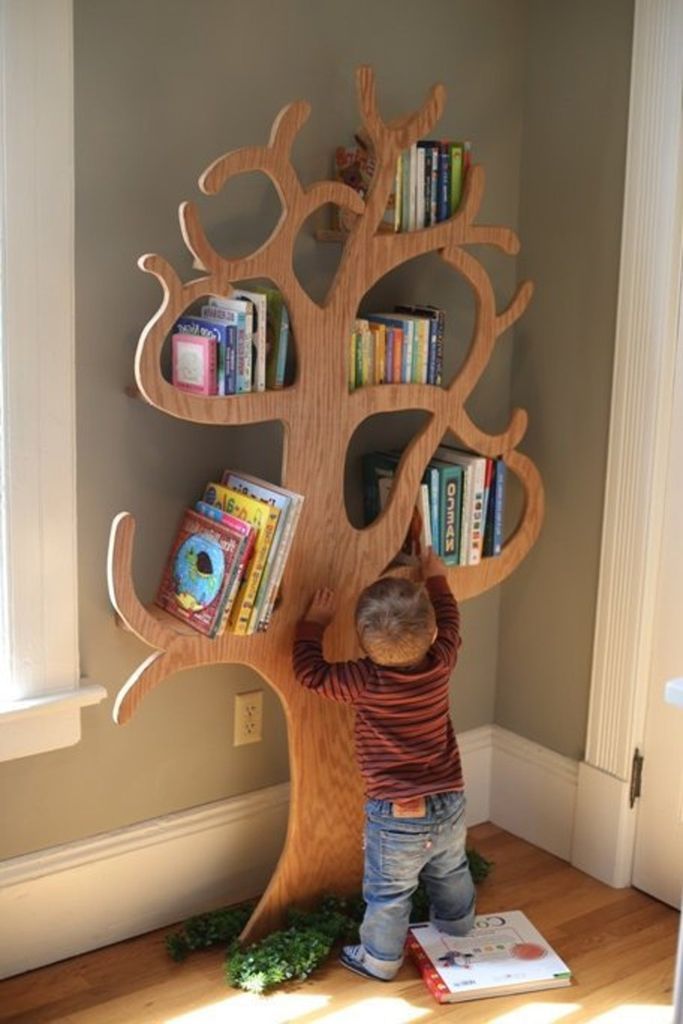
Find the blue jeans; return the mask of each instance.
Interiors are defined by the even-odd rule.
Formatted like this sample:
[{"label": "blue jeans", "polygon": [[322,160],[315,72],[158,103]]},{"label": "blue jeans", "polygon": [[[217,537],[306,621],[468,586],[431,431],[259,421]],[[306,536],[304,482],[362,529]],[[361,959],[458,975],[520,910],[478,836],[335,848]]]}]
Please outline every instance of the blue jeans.
[{"label": "blue jeans", "polygon": [[424,883],[431,905],[430,919],[439,930],[452,935],[467,935],[474,923],[475,892],[465,849],[466,829],[464,820],[465,800],[463,793],[453,792],[426,797],[426,816],[419,818],[396,818],[392,816],[392,802],[370,798],[366,803],[365,860],[363,895],[367,906],[360,932],[361,941],[367,953],[388,968],[400,966],[411,910],[411,899],[421,879]]}]

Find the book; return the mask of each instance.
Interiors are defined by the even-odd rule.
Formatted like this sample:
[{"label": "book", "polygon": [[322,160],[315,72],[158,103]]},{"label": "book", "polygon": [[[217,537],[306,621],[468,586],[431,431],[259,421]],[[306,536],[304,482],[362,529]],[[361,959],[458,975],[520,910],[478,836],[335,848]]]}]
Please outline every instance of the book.
[{"label": "book", "polygon": [[202,395],[216,395],[216,378],[217,354],[215,338],[197,334],[178,333],[172,334],[172,382],[175,387],[190,393]]},{"label": "book", "polygon": [[438,931],[431,923],[411,925],[408,933],[407,949],[417,966],[426,985],[439,1003],[455,1002],[562,987],[571,985],[571,970],[521,911],[513,911],[497,914],[477,915],[472,931],[464,937],[450,936]]},{"label": "book", "polygon": [[476,565],[481,561],[483,545],[484,517],[484,494],[487,458],[446,446],[439,446],[435,454],[438,459],[460,465],[465,469],[462,506],[460,556],[459,565]]},{"label": "book", "polygon": [[500,555],[502,548],[504,518],[506,465],[502,457],[493,461],[493,469],[489,502],[486,519],[483,555],[490,557]]},{"label": "book", "polygon": [[246,300],[230,299],[214,296],[209,299],[209,303],[202,307],[202,315],[206,318],[234,325],[237,333],[235,360],[235,394],[251,392],[252,386],[252,345],[253,323],[253,304]]},{"label": "book", "polygon": [[450,191],[450,211],[451,215],[457,211],[461,201],[463,184],[464,152],[464,146],[462,142],[451,142],[450,147],[451,170]]},{"label": "book", "polygon": [[226,524],[244,538],[244,545],[237,561],[230,585],[226,592],[218,623],[214,635],[220,635],[225,629],[232,606],[253,551],[255,539],[255,530],[250,524],[229,514],[218,507],[200,500],[194,504],[195,510],[207,518]]},{"label": "book", "polygon": [[222,484],[212,482],[207,485],[203,499],[206,503],[218,506],[224,511],[251,524],[256,532],[254,551],[232,607],[228,621],[229,630],[238,635],[245,635],[248,629],[254,604],[277,524],[279,511],[270,505]]},{"label": "book", "polygon": [[267,300],[266,323],[266,387],[270,389],[280,389],[284,387],[289,343],[290,327],[288,310],[281,292],[277,289],[272,288],[256,289],[254,291],[262,291]]},{"label": "book", "polygon": [[267,320],[267,295],[262,292],[245,290],[235,288],[234,299],[252,302],[252,391],[264,391],[266,387]]},{"label": "book", "polygon": [[[403,545],[395,560],[396,564],[419,564],[421,555],[432,546],[432,540],[429,501],[429,486],[423,483],[420,487],[417,500]],[[377,485],[380,510],[384,508],[388,500],[393,484],[393,474],[378,472]]]},{"label": "book", "polygon": [[460,564],[460,550],[464,471],[462,466],[435,459],[429,463],[431,469],[436,471],[438,479],[438,522],[439,540],[437,552],[447,566]]},{"label": "book", "polygon": [[185,509],[165,566],[154,603],[208,637],[214,637],[222,626],[224,606],[239,568],[246,542],[244,531],[227,522],[218,522],[192,509]]},{"label": "book", "polygon": [[247,632],[252,633],[257,631],[260,623],[267,624],[275,601],[303,502],[303,496],[265,481],[246,473],[240,473],[230,470],[225,470],[221,481],[224,485],[278,509],[279,515],[269,553],[258,588]]}]

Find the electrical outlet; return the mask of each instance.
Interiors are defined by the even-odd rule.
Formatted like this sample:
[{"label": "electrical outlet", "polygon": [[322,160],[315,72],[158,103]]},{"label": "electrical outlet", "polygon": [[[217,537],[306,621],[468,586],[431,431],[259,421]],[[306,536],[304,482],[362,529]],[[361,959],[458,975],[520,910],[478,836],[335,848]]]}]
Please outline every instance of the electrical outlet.
[{"label": "electrical outlet", "polygon": [[262,738],[263,696],[263,690],[255,690],[235,695],[234,723],[234,745],[236,746],[260,742]]}]

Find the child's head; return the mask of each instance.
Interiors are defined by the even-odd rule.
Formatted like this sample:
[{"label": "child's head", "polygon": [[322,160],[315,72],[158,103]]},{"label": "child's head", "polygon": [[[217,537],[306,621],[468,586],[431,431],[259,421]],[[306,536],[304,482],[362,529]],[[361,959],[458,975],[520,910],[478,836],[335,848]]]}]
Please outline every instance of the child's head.
[{"label": "child's head", "polygon": [[383,577],[368,587],[360,594],[355,613],[356,627],[361,645],[372,660],[381,665],[390,666],[406,666],[419,662],[424,656],[434,640],[436,629],[435,613],[430,598],[422,585],[404,579]]}]

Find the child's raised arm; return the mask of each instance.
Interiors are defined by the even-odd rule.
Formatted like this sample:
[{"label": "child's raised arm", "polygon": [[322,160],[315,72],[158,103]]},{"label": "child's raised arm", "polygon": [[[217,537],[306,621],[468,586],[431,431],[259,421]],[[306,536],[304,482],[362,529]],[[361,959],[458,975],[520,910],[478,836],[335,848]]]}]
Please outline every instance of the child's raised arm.
[{"label": "child's raised arm", "polygon": [[364,690],[367,672],[364,662],[354,661],[331,663],[325,660],[322,649],[323,631],[333,618],[335,610],[335,594],[330,588],[321,588],[315,592],[305,615],[297,625],[293,653],[293,665],[295,676],[301,685],[337,702],[353,703]]}]

